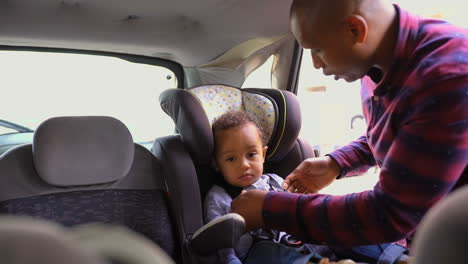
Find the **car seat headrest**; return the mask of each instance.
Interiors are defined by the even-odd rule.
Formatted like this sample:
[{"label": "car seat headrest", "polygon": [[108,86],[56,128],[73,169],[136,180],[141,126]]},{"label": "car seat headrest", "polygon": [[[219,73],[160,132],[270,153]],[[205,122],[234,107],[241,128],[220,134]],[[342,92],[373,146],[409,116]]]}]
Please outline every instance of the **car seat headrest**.
[{"label": "car seat headrest", "polygon": [[207,116],[211,126],[218,117],[229,111],[243,111],[255,119],[262,128],[266,140],[268,143],[270,139],[277,121],[276,114],[277,114],[276,105],[272,100],[261,94],[250,91],[243,91],[239,89],[227,86],[216,86],[203,86],[190,89],[189,91],[193,93],[199,100]]},{"label": "car seat headrest", "polygon": [[110,264],[111,262],[106,261],[92,251],[77,245],[76,241],[72,238],[66,235],[64,228],[55,223],[30,217],[9,215],[4,215],[0,217],[0,246],[2,250],[0,252],[0,259],[2,259],[2,263],[15,264],[37,264],[60,263],[79,264],[83,263],[96,264]]},{"label": "car seat headrest", "polygon": [[82,224],[71,227],[65,227],[54,222],[27,216],[3,215],[0,218],[0,257],[2,263],[13,264],[43,264],[56,263],[79,264],[109,264],[113,263],[128,264],[174,264],[175,262],[155,243],[141,234],[120,225],[99,223]]},{"label": "car seat headrest", "polygon": [[33,141],[33,154],[34,164],[39,175],[46,183],[56,186],[75,186],[99,184],[112,182],[122,178],[128,174],[134,159],[134,145],[132,137],[127,127],[121,122],[115,118],[102,116],[86,116],[76,117],[57,117],[46,120],[36,130]]},{"label": "car seat headrest", "polygon": [[179,89],[171,89],[162,93],[160,97],[161,107],[174,121],[182,140],[187,146],[189,151],[196,162],[206,164],[210,162],[214,148],[214,144],[211,126],[216,118],[229,111],[244,111],[257,121],[262,128],[268,145],[267,160],[279,160],[285,156],[292,147],[299,133],[301,122],[299,104],[295,95],[289,92],[275,89],[244,89],[223,85],[205,85],[185,90]]},{"label": "car seat headrest", "polygon": [[468,233],[468,186],[466,185],[457,189],[437,203],[426,213],[418,227],[412,245],[412,255],[415,259],[410,263],[419,264],[457,263],[466,263],[468,256],[468,252],[466,249],[466,245]]}]

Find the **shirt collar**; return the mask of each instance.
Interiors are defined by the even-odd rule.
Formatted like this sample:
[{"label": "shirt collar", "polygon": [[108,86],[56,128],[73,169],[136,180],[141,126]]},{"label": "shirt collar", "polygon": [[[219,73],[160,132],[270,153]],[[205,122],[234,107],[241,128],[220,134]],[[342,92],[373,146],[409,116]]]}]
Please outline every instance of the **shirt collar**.
[{"label": "shirt collar", "polygon": [[388,72],[384,76],[381,71],[375,68],[370,69],[365,77],[376,84],[374,93],[382,95],[386,93],[392,85],[390,82],[395,81],[401,71],[401,65],[404,65],[404,59],[409,57],[412,49],[411,45],[415,43],[411,40],[414,32],[418,25],[416,18],[412,17],[412,15],[406,11],[400,8],[397,4],[393,4],[396,11],[396,15],[398,20],[398,34],[396,44],[392,54],[394,59],[392,62]]}]

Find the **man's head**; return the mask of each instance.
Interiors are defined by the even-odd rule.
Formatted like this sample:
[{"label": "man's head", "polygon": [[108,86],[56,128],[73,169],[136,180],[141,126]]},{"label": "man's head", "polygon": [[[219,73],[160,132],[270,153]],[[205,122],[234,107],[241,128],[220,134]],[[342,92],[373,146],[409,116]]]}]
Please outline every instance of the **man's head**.
[{"label": "man's head", "polygon": [[245,113],[240,111],[232,111],[224,114],[215,121],[212,128],[214,137],[215,147],[215,151],[213,161],[213,167],[222,174],[226,182],[234,186],[241,187],[246,187],[258,180],[261,176],[263,172],[263,165],[267,148],[264,143],[264,138],[262,130],[255,120],[254,120]]},{"label": "man's head", "polygon": [[302,47],[311,51],[314,66],[318,69],[322,68],[325,75],[334,75],[336,79],[342,78],[348,81],[354,81],[363,77],[379,61],[377,52],[383,38],[383,30],[388,21],[381,21],[377,19],[380,12],[382,20],[387,20],[391,11],[386,3],[382,2],[386,0],[294,0],[290,12],[290,22],[292,32]]}]

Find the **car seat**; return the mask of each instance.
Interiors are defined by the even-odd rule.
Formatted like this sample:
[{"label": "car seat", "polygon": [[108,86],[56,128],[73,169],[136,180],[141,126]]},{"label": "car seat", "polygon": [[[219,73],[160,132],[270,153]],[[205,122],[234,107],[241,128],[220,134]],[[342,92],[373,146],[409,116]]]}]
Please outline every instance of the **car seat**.
[{"label": "car seat", "polygon": [[115,118],[100,116],[84,116],[80,117],[57,117],[44,121],[35,132],[33,143],[19,146],[9,150],[0,156],[0,214],[26,215],[56,222],[68,227],[86,223],[96,222],[122,225],[142,234],[160,246],[172,257],[177,260],[179,254],[172,217],[168,208],[166,186],[162,177],[162,165],[149,150],[139,144],[135,144],[129,131],[125,125]]},{"label": "car seat", "polygon": [[263,170],[267,173],[275,173],[284,178],[304,160],[314,156],[314,152],[308,143],[298,137],[301,125],[301,116],[299,104],[295,95],[291,92],[274,89],[258,89],[254,88],[244,89],[223,85],[206,85],[184,90],[180,89],[173,89],[167,90],[160,95],[160,103],[163,110],[174,120],[178,134],[155,139],[152,150],[156,157],[165,164],[163,172],[170,195],[171,208],[175,210],[176,221],[179,239],[184,241],[182,251],[186,262],[197,262],[198,256],[190,246],[189,241],[191,237],[203,224],[203,216],[202,205],[207,192],[214,182],[213,172],[210,166],[214,145],[211,126],[215,118],[230,110],[243,110],[255,118],[262,127],[268,140],[268,149]]},{"label": "car seat", "polygon": [[414,255],[414,260],[409,263],[420,264],[457,263],[467,263],[468,257],[468,251],[465,249],[468,242],[468,186],[464,186],[451,193],[427,212],[420,224],[416,233],[413,243],[411,255]]},{"label": "car seat", "polygon": [[174,262],[163,250],[146,237],[127,228],[120,226],[105,224],[87,224],[66,228],[54,222],[24,216],[2,215],[0,219],[0,258],[2,264],[57,264],[61,263],[78,264],[173,264]]}]

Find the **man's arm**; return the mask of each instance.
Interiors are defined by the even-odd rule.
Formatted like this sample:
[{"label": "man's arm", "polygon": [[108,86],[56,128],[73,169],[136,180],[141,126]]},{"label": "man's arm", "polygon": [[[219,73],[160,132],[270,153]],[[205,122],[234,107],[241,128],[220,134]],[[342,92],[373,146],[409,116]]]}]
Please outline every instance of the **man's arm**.
[{"label": "man's arm", "polygon": [[396,137],[392,141],[382,166],[379,183],[370,191],[341,196],[319,195],[301,195],[286,193],[268,193],[264,199],[262,219],[266,227],[286,231],[308,241],[351,246],[395,241],[405,237],[415,230],[416,226],[429,208],[446,195],[452,188],[463,173],[467,173],[468,155],[468,78],[464,77],[430,84],[416,104],[411,105],[411,114],[398,130]]},{"label": "man's arm", "polygon": [[431,84],[432,93],[427,93],[418,104],[411,105],[412,116],[398,129],[398,133],[392,141],[382,167],[379,183],[370,191],[340,196],[334,196],[317,194],[311,195],[303,195],[287,193],[270,193],[256,196],[262,203],[253,203],[253,199],[237,199],[233,201],[232,208],[234,212],[249,204],[263,204],[262,215],[244,211],[239,213],[245,218],[248,227],[262,222],[266,227],[288,232],[306,241],[346,246],[372,244],[395,241],[403,238],[415,230],[416,226],[429,208],[449,192],[462,174],[467,172],[468,156],[468,109],[467,78],[446,80],[439,84],[435,83]]},{"label": "man's arm", "polygon": [[340,173],[340,168],[337,162],[332,158],[328,156],[324,156],[326,157],[310,158],[305,160],[292,172],[287,176],[283,183],[283,188],[289,192],[298,193],[315,193],[332,183]]},{"label": "man's arm", "polygon": [[376,163],[371,151],[367,142],[367,138],[364,134],[356,140],[345,146],[328,154],[330,156],[337,162],[341,169],[340,174],[338,178],[349,176],[356,175],[364,173],[371,167],[375,166]]},{"label": "man's arm", "polygon": [[324,157],[310,158],[305,160],[292,172],[286,178],[283,184],[283,188],[290,192],[297,193],[316,193],[330,184],[336,179],[346,176],[358,174],[367,171],[370,167],[375,165],[375,161],[368,145],[366,137],[364,136],[346,146]]}]

